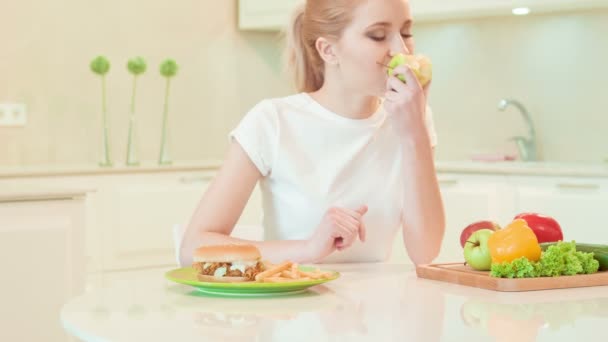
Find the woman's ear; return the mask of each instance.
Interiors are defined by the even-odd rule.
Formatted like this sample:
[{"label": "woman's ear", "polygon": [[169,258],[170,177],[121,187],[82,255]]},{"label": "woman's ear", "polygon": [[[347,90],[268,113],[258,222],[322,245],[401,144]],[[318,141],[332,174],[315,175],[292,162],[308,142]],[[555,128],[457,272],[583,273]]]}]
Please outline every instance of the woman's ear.
[{"label": "woman's ear", "polygon": [[318,51],[319,55],[323,61],[327,64],[332,65],[338,65],[339,63],[338,58],[335,52],[335,46],[329,41],[325,38],[319,37],[315,43],[316,50]]}]

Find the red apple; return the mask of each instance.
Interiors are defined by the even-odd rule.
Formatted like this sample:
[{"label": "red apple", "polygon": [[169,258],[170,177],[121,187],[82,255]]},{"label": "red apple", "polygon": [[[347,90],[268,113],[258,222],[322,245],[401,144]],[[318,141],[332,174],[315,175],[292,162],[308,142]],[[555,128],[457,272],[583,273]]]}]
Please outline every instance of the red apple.
[{"label": "red apple", "polygon": [[492,221],[488,220],[483,220],[472,223],[463,229],[460,236],[460,243],[463,248],[466,242],[472,234],[478,230],[483,229],[489,229],[495,231],[502,228],[496,223]]}]

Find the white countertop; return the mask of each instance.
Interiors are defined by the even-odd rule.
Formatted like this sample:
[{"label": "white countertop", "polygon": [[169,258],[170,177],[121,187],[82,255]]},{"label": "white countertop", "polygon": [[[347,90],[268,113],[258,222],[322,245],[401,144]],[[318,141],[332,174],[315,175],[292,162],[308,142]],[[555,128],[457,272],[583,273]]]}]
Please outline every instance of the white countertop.
[{"label": "white countertop", "polygon": [[497,174],[508,175],[554,176],[571,177],[608,177],[608,163],[571,163],[549,162],[532,162],[510,161],[492,162],[470,161],[436,161],[436,168],[438,172],[447,173]]},{"label": "white countertop", "polygon": [[[502,174],[549,176],[596,177],[608,177],[608,163],[574,163],[506,161],[500,162],[462,161],[447,161],[436,161],[436,168],[439,173]],[[110,167],[100,167],[94,164],[60,164],[0,167],[0,179],[9,178],[58,176],[118,174],[139,173],[193,171],[207,170],[211,171],[218,170],[222,164],[221,160],[212,160],[186,161],[177,161],[170,165],[159,165],[154,162],[143,162],[138,166],[117,165]]]},{"label": "white countertop", "polygon": [[159,165],[155,162],[143,162],[137,166],[127,166],[123,164],[117,164],[111,167],[103,167],[93,164],[48,164],[21,166],[8,166],[0,167],[0,178],[44,177],[45,176],[65,176],[84,175],[107,174],[142,173],[159,172],[172,172],[187,171],[210,170],[218,169],[222,164],[222,160],[202,160],[198,161],[183,161],[175,162],[170,165]]},{"label": "white countertop", "polygon": [[5,202],[55,200],[71,199],[83,197],[88,193],[95,190],[70,187],[62,187],[44,186],[24,185],[4,184],[0,184],[0,203]]},{"label": "white countertop", "polygon": [[412,266],[395,264],[344,264],[322,266],[342,272],[340,279],[312,288],[309,292],[291,297],[241,298],[208,297],[188,286],[176,284],[164,279],[165,268],[100,275],[92,280],[87,293],[66,303],[61,310],[61,320],[66,330],[85,341],[371,341],[522,341],[571,342],[575,340],[608,341],[608,287],[593,287],[573,289],[511,293],[496,292],[417,278]]}]

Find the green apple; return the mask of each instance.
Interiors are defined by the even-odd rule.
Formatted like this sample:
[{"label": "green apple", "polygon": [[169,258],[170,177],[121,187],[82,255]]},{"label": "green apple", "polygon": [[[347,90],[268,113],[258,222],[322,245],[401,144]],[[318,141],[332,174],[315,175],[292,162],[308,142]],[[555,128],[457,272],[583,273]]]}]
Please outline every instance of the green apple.
[{"label": "green apple", "polygon": [[488,229],[480,229],[473,233],[465,243],[464,252],[464,258],[469,266],[476,270],[483,271],[489,271],[491,267],[491,255],[487,243],[488,239],[495,231]]},{"label": "green apple", "polygon": [[[424,86],[429,83],[432,77],[432,64],[429,58],[425,56],[421,55],[408,55],[400,53],[394,55],[389,62],[388,75],[392,75],[395,68],[401,65],[408,65],[415,75],[422,86]],[[396,76],[402,81],[406,82],[405,77],[401,74]]]},{"label": "green apple", "polygon": [[417,72],[416,71],[416,75],[421,85],[424,86],[430,82],[432,78],[432,64],[429,58],[425,56],[419,55],[417,57],[420,66]]}]

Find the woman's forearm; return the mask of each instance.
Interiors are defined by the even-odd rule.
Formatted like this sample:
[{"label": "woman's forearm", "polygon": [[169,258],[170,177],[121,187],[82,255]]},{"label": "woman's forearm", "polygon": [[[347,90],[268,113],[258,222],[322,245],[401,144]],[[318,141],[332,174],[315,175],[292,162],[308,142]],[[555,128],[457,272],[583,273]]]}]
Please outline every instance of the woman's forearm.
[{"label": "woman's forearm", "polygon": [[403,139],[404,190],[403,235],[404,243],[410,257],[415,264],[422,264],[431,262],[439,253],[445,230],[445,217],[443,204],[436,175],[431,144],[426,129],[422,128],[417,134],[411,135]]},{"label": "woman's forearm", "polygon": [[212,232],[200,232],[187,235],[184,237],[180,252],[180,260],[182,265],[188,265],[192,264],[192,256],[195,249],[201,246],[208,245],[235,244],[250,244],[254,245],[259,249],[263,259],[275,263],[281,262],[287,260],[300,263],[308,262],[312,262],[306,240],[265,241],[258,241],[241,239],[229,236],[224,234]]}]

